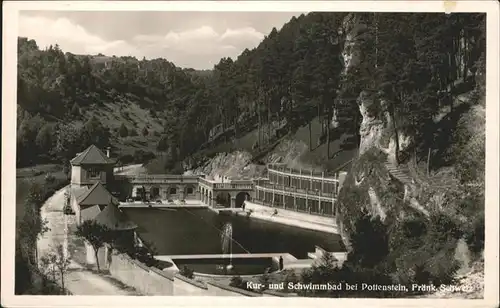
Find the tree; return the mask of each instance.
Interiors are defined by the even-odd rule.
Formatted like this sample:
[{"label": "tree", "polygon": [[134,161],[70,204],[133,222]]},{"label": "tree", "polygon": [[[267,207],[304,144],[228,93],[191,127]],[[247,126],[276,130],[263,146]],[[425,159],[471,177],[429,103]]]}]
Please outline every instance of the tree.
[{"label": "tree", "polygon": [[[444,104],[453,108],[453,99],[459,92],[484,79],[484,61],[474,65],[485,53],[485,14],[389,14],[324,12],[314,13],[294,17],[278,30],[274,29],[252,50],[246,49],[237,58],[223,58],[208,72],[179,68],[165,59],[139,60],[133,57],[115,57],[104,65],[83,57],[65,53],[57,47],[40,50],[35,41],[24,38],[18,38],[18,107],[26,112],[18,112],[18,164],[33,164],[40,157],[35,138],[45,121],[63,123],[67,115],[77,115],[77,109],[91,107],[98,110],[123,99],[135,101],[145,110],[165,121],[165,136],[169,145],[175,145],[180,161],[210,142],[209,131],[220,123],[224,131],[233,127],[239,135],[249,132],[258,123],[258,140],[255,145],[261,147],[272,139],[271,122],[286,117],[289,132],[303,124],[310,125],[309,147],[313,149],[311,120],[319,115],[322,133],[329,134],[328,125],[334,111],[338,116],[339,125],[336,132],[350,134],[358,133],[361,120],[357,99],[362,91],[374,92],[388,85],[383,98],[392,122],[394,134],[415,135],[415,143],[422,143],[431,129],[429,120]],[[105,131],[93,124],[83,129],[77,145],[97,139],[103,143],[107,142]],[[357,26],[351,30],[352,38],[345,28],[348,15]],[[127,137],[137,135],[137,131],[129,126]],[[60,158],[62,152],[55,149],[51,155]],[[282,101],[285,96],[289,103],[283,111]],[[467,86],[454,86],[457,80]],[[345,57],[344,51],[349,53],[354,57]]]},{"label": "tree", "polygon": [[348,263],[365,268],[373,267],[379,264],[387,255],[389,251],[389,244],[386,227],[382,222],[379,217],[373,217],[368,213],[364,212],[356,221],[355,226],[355,232],[351,239],[351,243],[352,249],[348,256]]},{"label": "tree", "polygon": [[127,127],[122,123],[120,127],[119,128],[119,133],[120,137],[127,137],[129,134]]},{"label": "tree", "polygon": [[133,129],[131,129],[129,133],[129,136],[136,137],[134,136],[138,136],[137,130]]},{"label": "tree", "polygon": [[74,104],[73,105],[73,106],[71,110],[71,114],[76,117],[80,116],[80,109],[76,103]]},{"label": "tree", "polygon": [[162,138],[158,141],[156,149],[160,152],[165,152],[168,148],[168,141],[166,137],[160,137]]},{"label": "tree", "polygon": [[66,124],[59,124],[56,135],[55,147],[53,152],[58,158],[64,162],[67,162],[75,156],[76,154],[84,149],[82,142],[82,133],[81,128],[71,123]]},{"label": "tree", "polygon": [[105,226],[99,224],[93,220],[85,220],[82,224],[77,226],[76,235],[86,240],[92,247],[94,251],[97,265],[98,271],[100,271],[99,261],[98,256],[98,252],[100,248],[104,246],[105,243],[113,243],[112,231]]},{"label": "tree", "polygon": [[63,291],[65,290],[65,282],[64,278],[65,274],[68,269],[71,262],[70,258],[68,255],[67,251],[64,251],[64,246],[60,244],[56,246],[56,249],[52,248],[50,252],[46,255],[41,258],[42,269],[44,269],[47,275],[52,275],[55,281],[56,273],[59,274]]},{"label": "tree", "polygon": [[40,129],[36,137],[36,141],[35,141],[38,149],[41,154],[47,155],[51,153],[55,144],[54,131],[54,125],[46,123],[41,129]]},{"label": "tree", "polygon": [[92,117],[85,123],[82,129],[82,136],[84,148],[85,148],[93,144],[100,148],[104,148],[109,146],[109,141],[110,135],[109,128],[103,125],[96,117]]},{"label": "tree", "polygon": [[[308,269],[303,272],[301,276],[302,283],[325,284],[334,281],[340,281],[338,276],[338,271],[335,257],[331,253],[325,252],[321,257],[317,263],[316,262]],[[307,294],[310,292],[313,294],[324,294],[328,292],[326,290],[322,291],[315,290],[311,291],[305,293]],[[293,275],[291,278],[294,279]]]}]

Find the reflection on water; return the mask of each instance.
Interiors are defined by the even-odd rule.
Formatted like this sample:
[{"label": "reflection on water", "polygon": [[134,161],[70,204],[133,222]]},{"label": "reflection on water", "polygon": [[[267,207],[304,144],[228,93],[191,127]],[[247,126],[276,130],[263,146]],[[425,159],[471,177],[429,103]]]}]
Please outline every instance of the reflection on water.
[{"label": "reflection on water", "polygon": [[[223,247],[230,244],[222,244],[224,238],[232,244],[231,253],[272,253],[287,252],[299,258],[307,258],[307,252],[313,252],[316,244],[330,251],[341,251],[345,250],[339,235],[331,234],[298,228],[240,216],[233,216],[219,215],[207,209],[179,209],[175,211],[168,211],[151,208],[121,208],[139,226],[138,233],[146,241],[152,243],[159,255],[215,254],[227,253]],[[232,236],[225,235],[221,237],[228,223],[230,223]],[[233,237],[233,241],[228,240]]]},{"label": "reflection on water", "polygon": [[232,252],[231,247],[231,242],[233,233],[232,230],[232,223],[230,222],[226,222],[223,226],[221,233],[221,238],[222,250],[223,254],[229,254]]}]

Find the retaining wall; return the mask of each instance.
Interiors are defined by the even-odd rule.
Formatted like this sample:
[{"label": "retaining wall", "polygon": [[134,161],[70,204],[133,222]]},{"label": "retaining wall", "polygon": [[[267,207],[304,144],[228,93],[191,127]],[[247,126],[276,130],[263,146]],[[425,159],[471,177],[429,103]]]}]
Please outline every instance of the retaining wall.
[{"label": "retaining wall", "polygon": [[173,295],[174,279],[167,273],[156,268],[148,267],[142,263],[129,257],[129,255],[112,253],[111,260],[109,267],[110,274],[115,278],[125,284],[136,289],[139,293],[146,295]]},{"label": "retaining wall", "polygon": [[[183,276],[179,274],[175,274],[152,267],[149,267],[142,263],[131,258],[127,254],[112,253],[109,268],[110,274],[116,279],[129,286],[134,288],[143,295],[159,295],[166,296],[170,295],[183,296],[238,296],[257,297],[263,295],[260,294],[232,287],[214,282],[200,282]],[[264,296],[284,296],[281,294],[275,294],[269,293]]]}]

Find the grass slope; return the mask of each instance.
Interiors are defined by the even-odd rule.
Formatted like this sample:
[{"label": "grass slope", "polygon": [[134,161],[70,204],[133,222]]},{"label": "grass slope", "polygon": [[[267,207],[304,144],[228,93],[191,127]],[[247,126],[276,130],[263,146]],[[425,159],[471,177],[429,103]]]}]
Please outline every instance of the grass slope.
[{"label": "grass slope", "polygon": [[[110,128],[111,136],[111,145],[115,150],[114,156],[120,156],[128,154],[133,155],[134,151],[139,149],[145,151],[156,152],[156,146],[164,129],[160,118],[152,116],[149,110],[141,108],[140,103],[140,98],[130,95],[115,95],[108,101],[102,102],[100,108],[89,108],[82,111],[82,122],[94,116],[104,125]],[[119,136],[119,129],[122,124],[126,126],[130,136],[124,137]],[[149,133],[145,136],[141,133],[145,127]],[[132,137],[132,130],[136,133]]]},{"label": "grass slope", "polygon": [[55,177],[55,183],[61,182],[65,180],[66,176],[63,172],[61,166],[53,164],[47,164],[45,165],[39,165],[31,167],[22,168],[16,169],[16,220],[21,219],[24,214],[24,204],[28,195],[30,188],[33,182],[41,186],[45,184],[45,176],[50,173]]}]

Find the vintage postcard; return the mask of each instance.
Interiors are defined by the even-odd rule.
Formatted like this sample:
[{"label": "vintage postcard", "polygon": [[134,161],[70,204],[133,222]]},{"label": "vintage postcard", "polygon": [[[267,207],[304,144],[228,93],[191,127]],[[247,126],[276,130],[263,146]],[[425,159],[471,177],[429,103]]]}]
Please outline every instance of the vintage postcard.
[{"label": "vintage postcard", "polygon": [[364,1],[300,2],[231,1],[13,2],[4,3],[3,51],[2,158],[2,307],[117,305],[122,306],[291,306],[325,305],[494,307],[498,304],[499,114],[498,28],[499,4],[492,1]]}]

